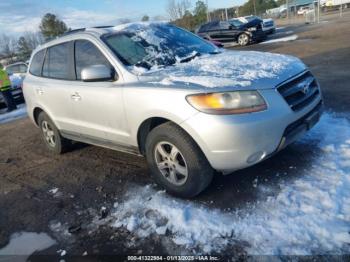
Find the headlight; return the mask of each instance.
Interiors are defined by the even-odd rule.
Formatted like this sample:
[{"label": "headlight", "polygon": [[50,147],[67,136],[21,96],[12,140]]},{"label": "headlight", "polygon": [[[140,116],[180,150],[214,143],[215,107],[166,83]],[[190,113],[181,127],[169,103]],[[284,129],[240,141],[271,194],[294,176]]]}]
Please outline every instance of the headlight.
[{"label": "headlight", "polygon": [[258,29],[255,27],[252,27],[248,28],[248,31],[256,31]]},{"label": "headlight", "polygon": [[265,101],[261,95],[256,91],[235,91],[231,92],[217,93],[204,94],[200,94],[190,95],[186,97],[187,102],[198,110],[205,113],[212,114],[219,114],[223,115],[230,114],[238,114],[256,112],[266,110],[267,106]]}]

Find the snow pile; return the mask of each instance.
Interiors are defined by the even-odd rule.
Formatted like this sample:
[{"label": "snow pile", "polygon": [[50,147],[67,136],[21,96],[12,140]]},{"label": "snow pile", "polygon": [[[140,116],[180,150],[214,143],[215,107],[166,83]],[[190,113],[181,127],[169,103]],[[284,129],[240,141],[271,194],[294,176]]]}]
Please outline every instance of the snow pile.
[{"label": "snow pile", "polygon": [[[22,105],[17,105],[18,109],[10,112],[8,113],[7,113],[5,108],[4,110],[6,111],[2,112],[4,113],[0,112],[0,124],[3,123],[5,123],[13,121],[17,119],[23,118],[27,116],[27,112],[26,108],[24,104],[20,104]],[[2,109],[1,111],[3,111]]]},{"label": "snow pile", "polygon": [[[256,81],[260,79],[280,81],[279,76],[287,73],[296,74],[301,71],[304,67],[299,59],[289,56],[269,53],[250,51],[223,51],[222,53],[211,55],[205,55],[196,58],[186,63],[178,63],[173,66],[169,66],[165,68],[153,68],[149,71],[140,71],[135,65],[132,69],[134,73],[144,76],[157,76],[161,78],[161,81],[181,82],[197,84],[210,88],[231,86],[244,87],[251,85],[252,81]],[[298,72],[292,72],[294,66]]]},{"label": "snow pile", "polygon": [[294,34],[294,35],[284,37],[280,38],[273,39],[262,42],[259,44],[266,44],[273,43],[282,42],[293,41],[298,39],[298,36]]},{"label": "snow pile", "polygon": [[304,171],[304,175],[290,183],[281,184],[282,190],[274,197],[270,197],[266,200],[260,201],[258,205],[228,213],[195,204],[191,201],[186,201],[175,199],[162,192],[155,192],[150,186],[141,188],[136,187],[128,193],[126,201],[117,205],[112,217],[114,227],[125,227],[142,238],[154,234],[165,235],[171,238],[174,243],[189,248],[198,249],[205,253],[222,249],[228,244],[243,241],[249,243],[245,248],[248,254],[298,255],[319,254],[339,254],[350,253],[350,124],[347,119],[339,118],[326,114],[322,118],[320,123],[299,143],[306,144],[312,144],[323,152],[320,156],[315,158],[312,167]]}]

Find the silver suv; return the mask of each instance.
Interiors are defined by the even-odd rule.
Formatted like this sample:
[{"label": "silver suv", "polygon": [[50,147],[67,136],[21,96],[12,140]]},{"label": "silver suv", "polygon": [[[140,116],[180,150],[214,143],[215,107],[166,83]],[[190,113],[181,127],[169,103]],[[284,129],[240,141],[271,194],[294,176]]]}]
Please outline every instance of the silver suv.
[{"label": "silver suv", "polygon": [[103,27],[77,30],[39,47],[32,55],[29,71],[23,87],[29,115],[42,132],[42,136],[49,150],[58,153],[67,152],[73,140],[145,156],[154,179],[169,192],[182,197],[192,197],[198,194],[210,184],[215,170],[226,174],[255,164],[269,157],[283,148],[309,129],[319,120],[322,100],[318,83],[306,67],[299,59],[289,56],[268,53],[221,50],[189,32],[166,23],[136,23],[112,27]]}]

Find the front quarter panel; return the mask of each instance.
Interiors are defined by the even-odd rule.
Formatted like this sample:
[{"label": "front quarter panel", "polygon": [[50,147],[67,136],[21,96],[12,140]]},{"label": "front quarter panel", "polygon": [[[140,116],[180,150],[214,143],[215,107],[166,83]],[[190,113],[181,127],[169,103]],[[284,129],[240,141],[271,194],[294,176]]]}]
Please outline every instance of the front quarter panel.
[{"label": "front quarter panel", "polygon": [[124,91],[124,98],[126,117],[128,120],[128,124],[130,128],[131,142],[132,145],[137,146],[137,133],[139,128],[144,121],[150,118],[159,117],[167,119],[179,125],[192,116],[199,112],[187,103],[186,96],[197,92],[189,89],[179,89],[172,87],[162,87],[158,86],[150,87],[137,87],[125,86]]}]

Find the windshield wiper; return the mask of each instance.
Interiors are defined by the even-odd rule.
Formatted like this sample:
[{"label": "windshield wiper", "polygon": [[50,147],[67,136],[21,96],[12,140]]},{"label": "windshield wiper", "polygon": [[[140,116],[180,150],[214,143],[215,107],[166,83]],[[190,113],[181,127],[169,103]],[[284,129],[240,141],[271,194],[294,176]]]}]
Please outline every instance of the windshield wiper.
[{"label": "windshield wiper", "polygon": [[197,52],[192,53],[191,55],[184,58],[180,60],[180,63],[183,63],[188,62],[192,60],[197,57],[201,56],[201,53]]}]

